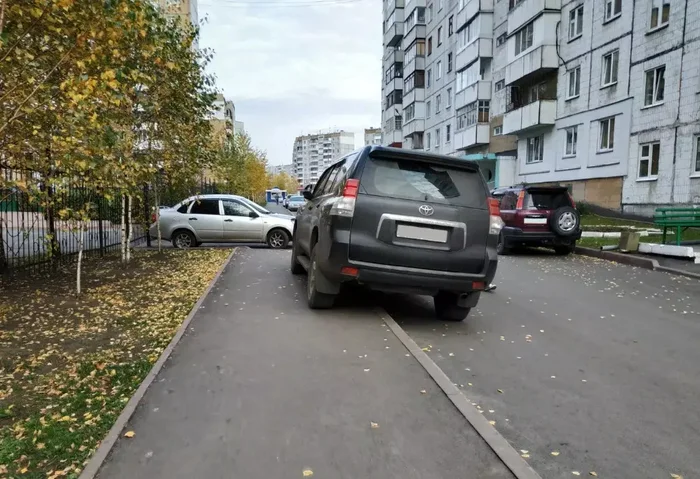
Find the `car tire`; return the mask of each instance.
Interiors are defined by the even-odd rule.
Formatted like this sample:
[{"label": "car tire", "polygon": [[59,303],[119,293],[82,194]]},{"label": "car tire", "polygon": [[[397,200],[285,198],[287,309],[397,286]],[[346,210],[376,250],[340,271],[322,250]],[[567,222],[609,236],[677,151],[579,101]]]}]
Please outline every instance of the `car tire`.
[{"label": "car tire", "polygon": [[563,206],[554,211],[550,218],[550,228],[553,232],[562,237],[569,237],[574,235],[580,229],[580,216],[574,207],[568,206]]},{"label": "car tire", "polygon": [[295,275],[299,275],[304,273],[305,271],[304,267],[299,263],[297,258],[299,254],[298,249],[298,243],[294,238],[293,240],[291,256],[291,273]]},{"label": "car tire", "polygon": [[434,305],[437,317],[442,320],[447,321],[463,321],[468,315],[471,308],[458,306],[458,295],[450,292],[440,291],[434,298]]},{"label": "car tire", "polygon": [[506,240],[504,234],[501,232],[499,235],[497,246],[497,253],[500,255],[506,255],[510,254],[511,250],[511,248],[506,246]]},{"label": "car tire", "polygon": [[570,245],[565,245],[555,246],[554,249],[556,255],[563,256],[569,255],[575,251],[575,243]]},{"label": "car tire", "polygon": [[336,295],[319,292],[316,287],[317,276],[323,274],[318,270],[317,263],[317,249],[315,245],[311,252],[310,264],[308,273],[307,288],[307,299],[309,308],[314,309],[327,309],[332,308],[336,297]]},{"label": "car tire", "polygon": [[270,248],[275,249],[284,249],[288,247],[290,240],[289,233],[282,229],[277,228],[272,230],[268,234],[267,239],[267,243]]},{"label": "car tire", "polygon": [[194,247],[199,246],[200,243],[198,243],[193,233],[187,230],[179,230],[174,232],[172,236],[172,243],[175,248],[180,249],[188,249]]}]

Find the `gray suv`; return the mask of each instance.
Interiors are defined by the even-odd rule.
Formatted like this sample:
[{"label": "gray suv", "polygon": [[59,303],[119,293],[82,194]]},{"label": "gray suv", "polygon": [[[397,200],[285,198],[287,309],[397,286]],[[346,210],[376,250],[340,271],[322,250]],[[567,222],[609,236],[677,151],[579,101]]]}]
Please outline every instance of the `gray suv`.
[{"label": "gray suv", "polygon": [[433,296],[437,315],[444,320],[462,321],[477,303],[481,292],[493,280],[497,267],[497,243],[502,224],[496,200],[489,199],[488,190],[477,164],[457,158],[408,150],[374,146],[369,146],[345,156],[325,171],[315,186],[305,188],[303,193],[308,202],[298,213],[294,228],[291,268],[293,274],[308,272],[307,297],[310,308],[331,308],[343,282],[356,282],[377,290],[407,292]]}]

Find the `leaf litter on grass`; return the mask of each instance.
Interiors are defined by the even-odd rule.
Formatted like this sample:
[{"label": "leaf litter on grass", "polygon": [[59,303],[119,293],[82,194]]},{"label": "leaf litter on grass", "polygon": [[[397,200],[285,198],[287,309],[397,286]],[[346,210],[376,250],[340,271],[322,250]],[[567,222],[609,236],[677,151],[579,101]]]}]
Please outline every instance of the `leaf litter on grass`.
[{"label": "leaf litter on grass", "polygon": [[86,462],[214,276],[231,250],[166,251],[162,255],[154,251],[137,250],[131,262],[125,269],[117,258],[101,258],[87,261],[84,267],[85,288],[80,298],[75,297],[71,271],[57,271],[48,277],[28,277],[0,284],[3,293],[0,302],[0,476],[53,477],[77,478]]}]

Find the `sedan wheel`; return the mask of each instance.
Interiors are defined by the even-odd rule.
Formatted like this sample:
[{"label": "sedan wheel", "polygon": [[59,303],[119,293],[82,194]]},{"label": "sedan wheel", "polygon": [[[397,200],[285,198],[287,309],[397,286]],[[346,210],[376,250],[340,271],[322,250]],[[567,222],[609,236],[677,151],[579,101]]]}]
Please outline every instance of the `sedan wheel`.
[{"label": "sedan wheel", "polygon": [[185,231],[181,231],[176,234],[173,241],[175,247],[181,249],[188,249],[196,245],[196,240],[193,235],[189,232]]},{"label": "sedan wheel", "polygon": [[274,249],[279,249],[286,248],[290,241],[289,236],[284,230],[276,229],[269,233],[267,242],[270,247]]}]

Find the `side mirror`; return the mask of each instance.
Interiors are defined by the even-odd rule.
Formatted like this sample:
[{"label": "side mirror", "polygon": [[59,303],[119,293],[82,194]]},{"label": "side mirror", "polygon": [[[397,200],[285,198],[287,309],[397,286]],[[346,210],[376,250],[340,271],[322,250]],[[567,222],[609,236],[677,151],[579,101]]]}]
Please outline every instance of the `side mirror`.
[{"label": "side mirror", "polygon": [[249,217],[253,219],[258,218],[259,216],[256,212],[252,211],[249,213]]},{"label": "side mirror", "polygon": [[311,200],[313,196],[313,192],[311,191],[305,190],[302,192],[302,196],[307,200]]}]

